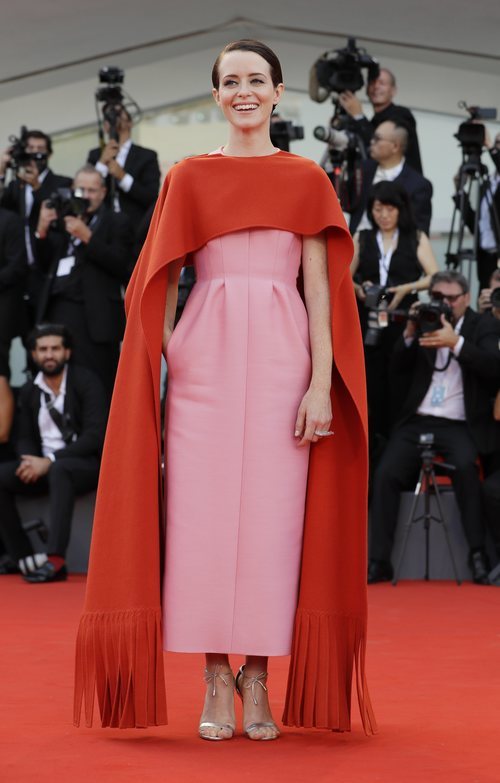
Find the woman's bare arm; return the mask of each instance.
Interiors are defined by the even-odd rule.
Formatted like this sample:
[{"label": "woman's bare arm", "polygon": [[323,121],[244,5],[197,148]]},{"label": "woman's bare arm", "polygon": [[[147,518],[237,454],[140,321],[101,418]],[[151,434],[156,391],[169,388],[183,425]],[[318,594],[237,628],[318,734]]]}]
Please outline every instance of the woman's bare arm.
[{"label": "woman's bare arm", "polygon": [[332,359],[331,319],[327,255],[326,235],[323,233],[303,238],[303,246],[302,259],[305,301],[308,314],[312,364],[312,372],[310,385],[299,407],[295,431],[296,436],[301,438],[299,445],[319,440],[318,436],[314,435],[315,430],[328,431],[330,427],[332,416],[330,395],[332,371]]}]

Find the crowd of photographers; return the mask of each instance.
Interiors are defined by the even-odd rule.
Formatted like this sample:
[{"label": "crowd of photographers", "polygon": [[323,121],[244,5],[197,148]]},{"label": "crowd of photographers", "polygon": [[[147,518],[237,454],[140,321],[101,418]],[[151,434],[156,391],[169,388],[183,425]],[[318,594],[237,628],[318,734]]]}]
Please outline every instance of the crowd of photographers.
[{"label": "crowd of photographers", "polygon": [[[469,283],[457,270],[439,271],[429,237],[433,185],[423,174],[415,119],[409,109],[395,104],[396,77],[357,50],[351,40],[347,49],[316,65],[310,96],[317,101],[334,91],[336,108],[330,126],[314,133],[328,144],[322,162],[349,216],[355,248],[351,269],[364,338],[369,409],[371,511],[368,582],[384,581],[393,578],[392,551],[401,491],[414,489],[421,461],[418,443],[432,435],[433,449],[454,467],[451,476],[467,541],[472,579],[479,584],[491,584],[492,566],[486,547],[500,560],[500,271],[499,267],[500,133],[492,143],[483,125],[478,152],[475,130],[456,180],[454,203],[459,219],[459,237],[467,225],[473,238],[481,290],[476,311],[471,307]],[[123,294],[147,230],[160,185],[160,171],[156,153],[131,142],[132,115],[111,87],[104,97],[116,98],[103,105],[103,144],[90,152],[71,179],[50,171],[52,144],[47,133],[26,129],[0,157],[0,506],[0,572],[20,571],[27,581],[38,583],[66,579],[65,557],[75,496],[96,487],[100,453],[124,327]],[[21,522],[15,496],[48,493],[50,497],[50,531],[40,522],[38,533],[47,539],[48,553],[36,551]],[[17,396],[17,414],[10,384],[9,353],[12,339],[20,334],[26,347],[29,380]],[[283,148],[302,135],[301,129],[274,116],[272,128],[273,142]],[[360,67],[368,67],[367,94],[374,116],[366,118],[358,96]],[[340,54],[355,61],[354,77],[340,76]],[[490,176],[479,159],[485,146],[496,169]],[[481,184],[475,202],[469,185],[475,177]]]}]

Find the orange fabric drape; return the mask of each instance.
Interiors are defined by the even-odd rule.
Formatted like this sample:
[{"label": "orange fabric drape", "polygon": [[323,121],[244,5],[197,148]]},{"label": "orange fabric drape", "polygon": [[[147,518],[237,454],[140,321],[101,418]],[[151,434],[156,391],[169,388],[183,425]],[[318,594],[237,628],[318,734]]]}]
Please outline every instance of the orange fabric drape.
[{"label": "orange fabric drape", "polygon": [[126,294],[127,324],[107,430],[95,514],[85,605],[76,642],[75,722],[78,726],[83,702],[87,726],[91,724],[96,692],[103,727],[143,727],[167,722],[161,639],[162,481],[160,466],[160,369],[162,332],[169,262],[187,255],[214,237],[251,227],[274,228],[306,235],[327,231],[334,356],[332,393],[335,435],[311,447],[300,587],[284,716],[284,724],[350,730],[351,680],[356,669],[357,693],[365,732],[372,733],[376,727],[365,680],[366,608],[366,536],[367,436],[365,388],[362,343],[349,268],[353,245],[335,194],[326,174],[312,161],[284,152],[264,158],[241,158],[207,155],[186,159],[171,169],[160,194],[149,233]]}]

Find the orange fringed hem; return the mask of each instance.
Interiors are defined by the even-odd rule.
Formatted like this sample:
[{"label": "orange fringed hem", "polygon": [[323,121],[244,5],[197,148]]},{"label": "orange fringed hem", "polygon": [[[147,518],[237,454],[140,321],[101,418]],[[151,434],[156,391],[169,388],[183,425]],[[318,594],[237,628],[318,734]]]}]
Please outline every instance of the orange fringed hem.
[{"label": "orange fringed hem", "polygon": [[313,612],[298,609],[296,617],[286,700],[282,719],[285,726],[331,729],[337,731],[351,731],[351,686],[354,663],[356,671],[356,681],[359,706],[364,730],[367,735],[377,733],[377,726],[368,691],[365,674],[366,622],[363,618],[341,616],[324,612]]},{"label": "orange fringed hem", "polygon": [[102,727],[121,728],[143,728],[167,723],[167,717],[162,649],[161,614],[159,609],[136,609],[138,610],[83,614],[80,622],[77,640],[74,711],[74,724],[79,727],[83,702],[85,706],[85,722],[88,727],[92,727],[95,695],[97,695]]}]

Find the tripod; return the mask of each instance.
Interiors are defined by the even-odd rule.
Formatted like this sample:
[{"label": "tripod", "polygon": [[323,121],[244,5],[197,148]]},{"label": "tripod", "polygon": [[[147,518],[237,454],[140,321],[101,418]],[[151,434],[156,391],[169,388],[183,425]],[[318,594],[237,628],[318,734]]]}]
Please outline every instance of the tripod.
[{"label": "tripod", "polygon": [[[421,455],[422,463],[418,480],[415,489],[411,508],[406,524],[406,530],[402,548],[392,582],[395,587],[397,583],[404,558],[411,530],[413,525],[423,520],[425,536],[425,571],[424,580],[429,581],[430,543],[430,525],[432,521],[442,525],[449,552],[455,578],[457,585],[461,584],[458,574],[450,539],[448,526],[443,511],[439,489],[436,480],[435,469],[436,465],[450,471],[455,469],[453,465],[437,461],[433,450],[429,448],[424,448]],[[423,487],[424,513],[418,516],[416,515],[417,503]],[[435,494],[438,516],[432,516],[430,507],[431,493]]]},{"label": "tripod", "polygon": [[[499,216],[494,208],[488,169],[481,161],[481,152],[479,147],[479,151],[463,151],[463,157],[458,176],[458,184],[454,200],[455,204],[453,212],[446,253],[446,266],[462,272],[464,261],[469,263],[467,278],[470,286],[472,273],[472,263],[477,261],[479,242],[479,226],[481,203],[483,198],[487,198],[490,205],[494,232],[495,236],[500,236],[500,227]],[[464,233],[466,225],[472,233],[472,247],[464,247]],[[456,249],[452,253],[452,248],[457,214],[459,218]],[[470,221],[467,220],[467,214],[474,218]]]}]

